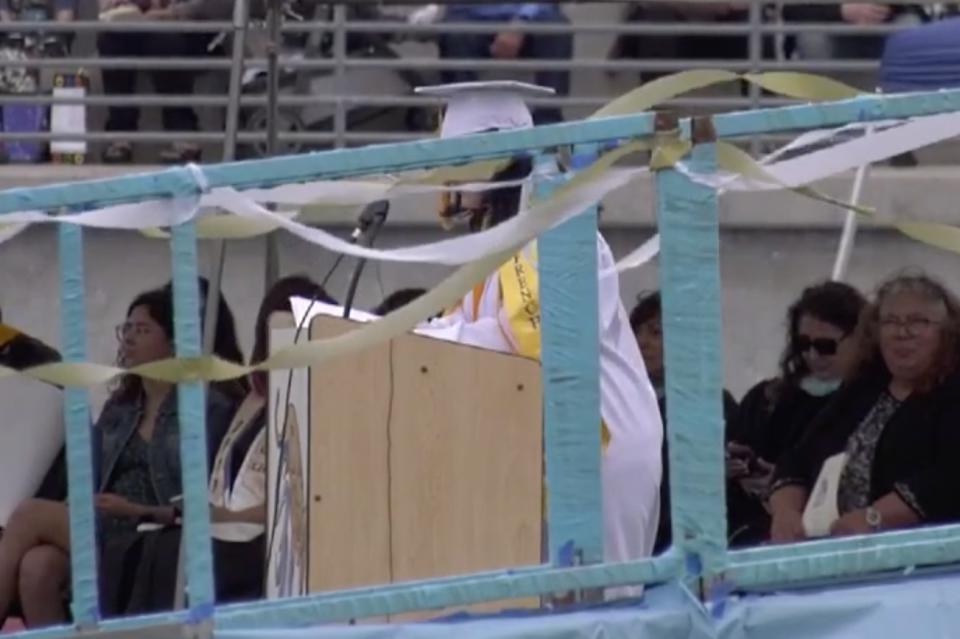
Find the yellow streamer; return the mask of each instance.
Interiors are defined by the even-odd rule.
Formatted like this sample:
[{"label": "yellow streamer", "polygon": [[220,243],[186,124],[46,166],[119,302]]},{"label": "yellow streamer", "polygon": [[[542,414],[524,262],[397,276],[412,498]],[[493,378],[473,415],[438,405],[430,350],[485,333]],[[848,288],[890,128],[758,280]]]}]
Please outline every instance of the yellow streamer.
[{"label": "yellow streamer", "polygon": [[931,246],[960,254],[960,228],[948,224],[925,222],[900,222],[892,225],[899,231],[908,237]]},{"label": "yellow streamer", "polygon": [[823,193],[810,186],[801,186],[797,187],[786,184],[768,171],[745,152],[733,144],[726,142],[717,142],[716,147],[716,155],[718,168],[758,181],[763,181],[802,196],[856,212],[862,215],[871,216],[876,212],[873,208],[855,204],[838,199]]},{"label": "yellow streamer", "polygon": [[[87,386],[105,383],[120,375],[132,374],[173,383],[187,381],[224,381],[259,371],[304,368],[363,349],[406,333],[439,309],[454,305],[476,283],[498,269],[533,238],[523,237],[493,254],[463,266],[421,298],[378,320],[336,337],[297,344],[282,350],[255,367],[239,365],[211,356],[157,361],[130,370],[88,362],[47,364],[22,371],[0,366],[0,378],[20,374],[62,386]],[[808,100],[831,100],[854,97],[860,91],[833,80],[808,74],[781,72],[742,75],[726,71],[692,70],[658,79],[618,98],[591,115],[591,119],[647,111],[658,104],[688,92],[724,82],[748,81],[775,93]],[[652,151],[651,168],[660,169],[673,166],[691,149],[691,142],[681,139],[677,132],[659,132],[653,139],[635,140],[608,152],[553,192],[540,206],[545,207],[540,213],[552,219],[564,209],[550,206],[572,190],[593,182],[623,157],[639,151]],[[486,181],[506,164],[507,159],[481,161],[423,171],[411,171],[392,176],[370,176],[370,186],[390,189],[391,184],[443,185],[453,182]],[[808,187],[792,187],[783,183],[737,147],[721,141],[717,146],[717,163],[725,170],[782,187],[793,192],[867,215],[873,210],[843,202]],[[197,220],[197,235],[201,238],[235,239],[252,237],[277,230],[274,223],[231,215],[208,215]],[[894,225],[906,235],[930,245],[960,253],[960,228],[941,224],[913,222]],[[307,207],[316,212],[345,205],[332,196]],[[166,238],[170,235],[159,228],[140,231],[148,237]]]}]

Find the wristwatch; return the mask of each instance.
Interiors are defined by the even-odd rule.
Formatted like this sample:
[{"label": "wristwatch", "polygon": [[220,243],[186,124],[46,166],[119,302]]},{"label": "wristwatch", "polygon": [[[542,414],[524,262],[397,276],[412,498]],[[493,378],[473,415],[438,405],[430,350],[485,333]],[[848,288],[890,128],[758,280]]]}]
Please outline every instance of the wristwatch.
[{"label": "wristwatch", "polygon": [[882,515],[880,511],[873,506],[868,506],[865,511],[865,521],[872,531],[879,531],[882,524]]}]

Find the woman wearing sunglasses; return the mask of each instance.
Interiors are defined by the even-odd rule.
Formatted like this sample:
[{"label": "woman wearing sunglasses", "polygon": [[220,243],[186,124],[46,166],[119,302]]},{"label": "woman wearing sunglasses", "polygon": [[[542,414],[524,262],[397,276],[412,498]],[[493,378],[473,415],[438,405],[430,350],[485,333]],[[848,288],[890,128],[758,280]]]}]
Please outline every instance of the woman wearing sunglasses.
[{"label": "woman wearing sunglasses", "polygon": [[960,484],[960,468],[955,459],[960,446],[960,410],[958,364],[960,353],[960,308],[951,294],[940,284],[923,275],[909,275],[892,278],[880,288],[860,327],[858,370],[810,425],[802,438],[778,460],[770,499],[772,517],[771,536],[774,541],[792,541],[812,536],[860,534],[960,519],[960,499],[955,488]]},{"label": "woman wearing sunglasses", "polygon": [[798,439],[805,428],[833,397],[856,358],[856,344],[852,337],[865,304],[863,296],[853,287],[840,282],[825,282],[806,288],[788,310],[786,345],[780,361],[780,373],[778,377],[760,382],[744,396],[736,417],[728,426],[728,474],[733,481],[728,484],[728,508],[731,544],[748,545],[764,540],[769,530],[769,518],[763,502],[773,464],[790,445]]}]

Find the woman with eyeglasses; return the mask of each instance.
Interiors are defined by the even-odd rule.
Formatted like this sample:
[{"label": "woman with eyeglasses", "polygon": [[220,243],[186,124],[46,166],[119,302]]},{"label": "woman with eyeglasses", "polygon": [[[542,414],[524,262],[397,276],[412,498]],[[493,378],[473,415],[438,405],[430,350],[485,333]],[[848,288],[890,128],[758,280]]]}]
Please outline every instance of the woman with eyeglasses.
[{"label": "woman with eyeglasses", "polygon": [[[960,466],[955,459],[960,446],[960,401],[957,371],[960,342],[960,309],[954,297],[939,283],[923,275],[906,275],[893,278],[879,288],[859,328],[858,371],[810,425],[802,439],[778,460],[769,501],[772,514],[771,537],[774,542],[794,541],[821,534],[838,535],[859,534],[960,519]],[[813,509],[804,516],[810,499]]]},{"label": "woman with eyeglasses", "polygon": [[[131,559],[130,550],[138,540],[137,526],[144,521],[173,522],[177,516],[171,500],[181,494],[180,429],[175,385],[130,375],[123,377],[105,405],[93,430],[94,465],[97,491],[94,502],[96,512],[102,612],[109,615],[122,609],[124,562]],[[34,627],[67,621],[61,593],[68,577],[70,544],[67,505],[62,501],[33,499],[24,501],[11,516],[0,543],[0,619],[5,615],[17,595],[23,603],[29,626]],[[119,345],[119,364],[128,368],[173,356],[173,299],[169,287],[140,294],[129,306],[126,320],[116,329]],[[211,386],[207,393],[206,427],[208,454],[215,452],[235,410],[235,403]]]},{"label": "woman with eyeglasses", "polygon": [[780,360],[780,376],[760,382],[743,397],[736,417],[728,426],[728,516],[731,545],[750,545],[765,540],[769,529],[769,517],[763,502],[774,463],[790,445],[798,439],[808,424],[831,400],[855,362],[856,348],[853,336],[866,301],[855,288],[841,282],[824,282],[806,288],[788,310],[786,345]]}]

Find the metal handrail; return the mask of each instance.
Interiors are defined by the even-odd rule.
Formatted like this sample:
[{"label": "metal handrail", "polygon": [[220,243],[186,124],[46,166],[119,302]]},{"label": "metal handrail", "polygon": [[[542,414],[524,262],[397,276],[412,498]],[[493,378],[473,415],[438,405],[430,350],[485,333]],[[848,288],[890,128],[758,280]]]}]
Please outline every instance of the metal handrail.
[{"label": "metal handrail", "polygon": [[[375,21],[345,20],[343,26],[346,32],[438,35],[444,33],[487,33],[520,28],[526,34],[557,34],[698,35],[748,35],[758,31],[764,34],[817,32],[839,35],[885,35],[902,28],[891,24],[861,26],[831,23],[765,22],[753,25],[746,21],[733,23],[689,22],[626,23],[589,23],[579,24],[526,22],[522,24],[500,22],[417,24],[398,21]],[[21,21],[17,22],[0,22],[0,33],[23,32],[79,33],[84,32],[170,32],[213,33],[232,30],[232,23],[220,21],[134,21],[112,22],[88,21],[52,22]],[[305,21],[285,23],[281,27],[281,32],[286,34],[307,33],[318,30],[336,31],[337,21]]]},{"label": "metal handrail", "polygon": [[[316,59],[302,59],[288,56],[280,58],[280,66],[289,70],[335,70],[341,66],[345,68],[409,70],[424,69],[446,70],[459,69],[526,71],[551,70],[580,70],[669,72],[693,68],[722,69],[734,71],[749,71],[757,66],[748,59],[718,59],[684,60],[641,59],[635,60],[579,59],[575,61],[538,60],[444,59],[423,57],[390,59],[382,58],[347,58],[341,61],[332,58]],[[68,58],[23,60],[5,64],[12,67],[61,69],[65,67],[131,69],[225,70],[231,68],[229,59],[183,58],[152,58],[120,57],[116,58]],[[808,70],[867,71],[877,69],[879,62],[852,60],[811,60],[775,62],[760,65],[764,68],[775,68],[779,70]],[[266,58],[246,59],[246,64],[253,67],[266,66]]]},{"label": "metal handrail", "polygon": [[[524,32],[549,34],[682,35],[742,36],[747,38],[748,57],[734,60],[689,60],[578,58],[571,60],[543,60],[441,59],[430,57],[372,58],[348,55],[346,33],[388,34],[401,40],[411,36],[444,33],[489,33],[518,25],[497,23],[447,23],[427,25],[381,19],[376,21],[348,20],[342,3],[331,19],[283,23],[281,33],[325,32],[332,35],[331,57],[305,58],[279,52],[276,66],[286,72],[329,72],[338,88],[330,95],[280,94],[274,103],[277,110],[328,104],[332,109],[330,129],[279,134],[276,141],[344,145],[422,137],[423,133],[350,131],[348,110],[358,107],[403,109],[436,106],[436,99],[407,95],[354,95],[342,86],[343,79],[350,70],[434,71],[464,69],[480,71],[521,71],[568,70],[572,72],[645,73],[670,73],[692,68],[711,68],[740,72],[774,70],[828,74],[838,72],[868,73],[877,70],[877,60],[783,60],[763,58],[764,37],[793,33],[816,32],[834,35],[883,35],[899,29],[894,25],[863,26],[765,21],[758,4],[753,4],[748,21],[737,23],[686,22],[664,23],[522,24]],[[235,106],[228,95],[201,95],[175,96],[153,94],[130,96],[87,95],[82,97],[20,94],[0,96],[0,104],[115,106],[171,106],[255,108],[272,107],[266,95],[240,95]],[[230,58],[160,57],[71,57],[17,61],[16,67],[35,69],[178,69],[202,72],[231,70]],[[12,32],[115,32],[136,31],[204,33],[235,32],[233,22],[173,22],[149,21],[115,23],[92,21],[78,21],[69,23],[45,22],[0,23],[0,35]],[[94,131],[77,135],[0,132],[0,141],[25,140],[84,140],[94,142],[125,141],[155,143],[183,140],[204,143],[224,142],[224,133],[215,131],[194,132],[146,131],[124,132]],[[788,104],[792,101],[765,95],[755,86],[744,96],[685,96],[666,103],[667,107],[719,110]],[[600,107],[615,96],[592,95],[547,97],[531,100],[532,105],[587,109]],[[261,132],[241,131],[236,138],[239,143],[262,143],[270,138]],[[249,68],[265,69],[270,59],[250,57],[243,62]]]}]

